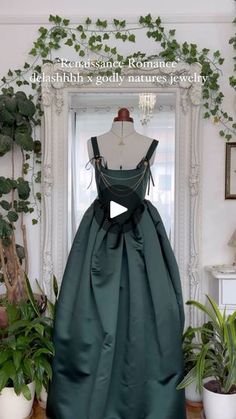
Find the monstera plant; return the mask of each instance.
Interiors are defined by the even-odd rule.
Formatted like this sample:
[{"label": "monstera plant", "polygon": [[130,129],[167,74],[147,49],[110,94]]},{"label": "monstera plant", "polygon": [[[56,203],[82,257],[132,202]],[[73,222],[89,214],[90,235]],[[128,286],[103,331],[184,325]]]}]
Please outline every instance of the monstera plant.
[{"label": "monstera plant", "polygon": [[[33,212],[35,208],[35,204],[30,203],[31,183],[25,178],[31,168],[29,163],[32,159],[32,156],[40,157],[41,150],[39,141],[34,141],[32,135],[32,128],[35,124],[34,116],[36,109],[31,96],[27,97],[25,93],[21,91],[14,92],[13,88],[9,88],[4,90],[0,97],[0,158],[4,160],[5,166],[9,171],[9,177],[0,176],[0,280],[5,284],[6,290],[5,300],[11,303],[17,302],[23,300],[27,297],[25,286],[25,278],[24,274],[28,272],[28,260],[26,227],[24,223],[24,214]],[[16,223],[19,223],[22,236],[22,244],[17,244],[15,236]],[[40,180],[40,172],[38,172],[35,181]],[[36,193],[36,197],[40,202],[40,193]],[[2,299],[0,305],[4,305],[4,299]],[[32,222],[34,224],[38,221],[33,219]]]}]

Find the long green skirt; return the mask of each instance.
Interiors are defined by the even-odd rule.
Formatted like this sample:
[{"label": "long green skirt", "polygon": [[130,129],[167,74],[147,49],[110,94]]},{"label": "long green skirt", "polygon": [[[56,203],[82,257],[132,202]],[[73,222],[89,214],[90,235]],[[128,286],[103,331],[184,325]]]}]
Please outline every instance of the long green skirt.
[{"label": "long green skirt", "polygon": [[183,377],[182,335],[184,324],[184,316],[181,285],[177,263],[158,212],[149,200],[144,200],[142,217],[138,223],[126,231],[115,232],[110,228],[105,229],[100,227],[95,216],[96,206],[95,200],[85,213],[75,236],[65,269],[56,311],[54,335],[55,355],[53,362],[53,377],[48,394],[47,413],[51,419],[185,419],[185,406],[184,391],[177,391],[176,387]]}]

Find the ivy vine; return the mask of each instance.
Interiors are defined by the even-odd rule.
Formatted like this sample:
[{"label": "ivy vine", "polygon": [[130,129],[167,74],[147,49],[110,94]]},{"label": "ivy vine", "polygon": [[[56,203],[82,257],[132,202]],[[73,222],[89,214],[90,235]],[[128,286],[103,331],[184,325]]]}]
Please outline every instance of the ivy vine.
[{"label": "ivy vine", "polygon": [[[23,68],[8,71],[7,75],[2,78],[0,87],[4,95],[11,92],[15,83],[18,87],[27,86],[35,92],[28,97],[35,102],[36,110],[35,125],[40,125],[43,112],[41,104],[41,87],[40,82],[29,82],[29,74],[39,75],[42,71],[42,64],[57,61],[52,55],[64,45],[74,49],[81,59],[91,52],[95,54],[98,60],[115,61],[122,61],[125,66],[130,57],[140,61],[147,61],[151,59],[160,58],[164,61],[183,61],[190,64],[199,62],[202,66],[201,75],[206,77],[206,81],[203,86],[202,93],[203,104],[205,111],[203,115],[205,119],[210,118],[216,123],[220,124],[219,135],[229,141],[236,132],[236,124],[233,119],[222,107],[224,95],[220,89],[219,79],[222,74],[221,66],[225,62],[219,50],[211,52],[208,48],[200,49],[197,44],[185,42],[180,44],[175,37],[176,29],[166,31],[160,17],[154,18],[149,14],[139,18],[137,25],[128,25],[125,20],[115,19],[111,22],[99,19],[94,21],[88,17],[84,22],[76,26],[71,24],[69,20],[56,15],[50,15],[49,21],[52,25],[49,29],[43,26],[39,28],[39,36],[34,42],[29,54],[33,59],[31,63],[25,62]],[[144,29],[147,37],[158,43],[160,49],[158,54],[149,56],[145,52],[137,51],[126,57],[118,51],[118,46],[112,46],[112,39],[133,43],[136,43],[136,32]],[[236,90],[236,78],[232,75],[229,79],[229,85]],[[228,41],[236,49],[236,35]],[[102,72],[110,75],[111,71],[107,70]],[[121,67],[114,70],[122,71]],[[236,67],[235,63],[234,72]]]},{"label": "ivy vine", "polygon": [[[94,21],[88,17],[84,23],[76,26],[70,24],[70,20],[57,16],[50,15],[49,22],[53,24],[50,29],[43,27],[39,28],[39,36],[34,43],[29,55],[34,58],[32,63],[25,62],[22,69],[9,70],[6,76],[1,79],[1,89],[4,94],[11,92],[14,83],[19,87],[28,85],[36,93],[28,98],[35,100],[37,115],[35,119],[35,125],[40,125],[43,113],[41,105],[41,83],[28,82],[29,72],[36,76],[42,72],[42,64],[56,61],[52,57],[53,52],[60,49],[63,44],[74,48],[81,59],[91,52],[95,53],[98,60],[121,61],[125,65],[130,57],[140,61],[145,61],[156,58],[161,58],[165,61],[184,61],[190,64],[198,62],[202,65],[201,75],[207,78],[202,90],[203,105],[205,109],[204,118],[211,118],[214,123],[221,123],[219,135],[229,141],[236,132],[236,124],[231,116],[221,108],[224,96],[220,89],[219,79],[222,74],[221,67],[224,61],[219,50],[212,52],[207,48],[199,49],[197,44],[185,42],[181,45],[175,37],[175,28],[166,32],[160,17],[155,19],[149,14],[139,18],[138,24],[133,27],[127,24],[125,20],[114,19],[111,23],[106,20],[98,19]],[[136,39],[135,33],[139,30],[145,30],[147,37],[159,43],[160,49],[159,54],[149,56],[144,52],[138,51],[126,57],[119,52],[117,46],[113,47],[111,43],[112,37],[119,41],[135,43]],[[236,89],[236,78],[232,75],[229,79],[229,85]],[[236,37],[234,36],[228,41],[236,49]],[[120,72],[121,67],[114,70]],[[105,74],[110,74],[108,69]]]},{"label": "ivy vine", "polygon": [[[81,60],[92,52],[97,61],[115,61],[122,62],[122,66],[127,65],[130,58],[143,62],[156,59],[161,59],[166,62],[181,61],[191,64],[196,63],[201,63],[201,74],[206,80],[202,89],[202,101],[204,109],[203,118],[211,118],[213,122],[220,125],[219,135],[229,141],[236,132],[236,124],[233,119],[222,107],[224,95],[220,90],[219,79],[222,74],[221,67],[225,61],[219,50],[213,51],[207,48],[200,49],[197,44],[185,42],[181,44],[177,41],[175,29],[165,30],[160,17],[155,19],[149,14],[140,17],[136,25],[128,25],[125,20],[115,19],[111,22],[99,19],[93,21],[89,17],[82,23],[76,26],[71,24],[69,19],[50,15],[49,20],[52,27],[48,28],[41,26],[39,30],[39,36],[34,42],[29,54],[31,63],[25,61],[23,68],[9,69],[6,75],[1,78],[0,88],[2,93],[0,97],[0,157],[13,150],[15,144],[22,149],[22,175],[19,179],[0,177],[0,198],[11,191],[18,190],[18,201],[12,198],[10,203],[4,199],[0,200],[0,205],[6,212],[5,216],[0,215],[0,236],[5,237],[10,235],[13,223],[18,220],[18,213],[31,212],[36,208],[40,214],[37,204],[41,199],[41,193],[34,190],[34,182],[40,183],[41,171],[34,168],[40,163],[41,144],[38,139],[34,140],[36,127],[40,125],[43,112],[42,105],[41,84],[36,77],[42,74],[42,65],[47,62],[52,63],[57,62],[58,58],[52,56],[64,45],[74,49]],[[144,52],[139,50],[126,57],[118,50],[118,45],[123,42],[136,43],[136,35],[139,30],[145,31],[147,37],[159,45],[158,54],[149,56]],[[122,67],[118,67],[114,69],[97,69],[97,73],[109,75],[114,72],[122,72]],[[236,91],[236,78],[233,74],[229,79],[230,86]],[[236,34],[228,41],[236,51]],[[31,181],[29,182],[23,177],[31,171]],[[28,201],[30,190],[33,192],[34,202]],[[33,164],[29,164],[32,155],[37,157]],[[234,71],[236,71],[236,57],[234,56]],[[37,219],[33,218],[32,223],[37,223]],[[116,46],[111,45],[115,38]],[[21,91],[15,92],[16,86]],[[35,76],[36,81],[31,81]],[[236,19],[232,22],[236,23]]]}]

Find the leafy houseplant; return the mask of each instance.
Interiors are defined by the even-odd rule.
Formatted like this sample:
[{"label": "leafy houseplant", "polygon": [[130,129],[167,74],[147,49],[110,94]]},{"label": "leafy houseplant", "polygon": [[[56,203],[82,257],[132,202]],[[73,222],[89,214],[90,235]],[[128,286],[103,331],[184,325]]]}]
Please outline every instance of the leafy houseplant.
[{"label": "leafy houseplant", "polygon": [[[45,295],[43,290],[37,280],[36,281],[41,294],[45,299],[47,303],[47,309],[48,315],[51,319],[53,323],[54,321],[55,315],[55,311],[59,292],[58,282],[54,274],[52,277],[52,287],[54,295],[54,301],[52,301]],[[49,382],[49,378],[46,383],[45,382],[43,386],[40,394],[38,398],[38,402],[40,406],[44,409],[46,409],[47,398],[48,392]],[[29,282],[27,287],[30,298],[31,302],[32,300],[32,304],[34,304],[34,299]]]},{"label": "leafy houseplant", "polygon": [[[7,294],[6,298],[9,303],[16,302],[25,299],[27,295],[25,287],[24,272],[28,273],[28,257],[26,229],[23,218],[24,213],[30,213],[34,211],[35,207],[29,200],[31,190],[30,183],[25,177],[30,169],[29,161],[33,152],[38,159],[40,155],[40,142],[32,139],[32,130],[35,122],[34,117],[35,111],[35,106],[30,97],[27,97],[25,93],[21,91],[14,93],[13,88],[5,89],[5,93],[0,96],[0,157],[5,157],[9,153],[9,164],[11,171],[11,177],[0,176],[0,281],[5,284]],[[22,234],[22,245],[17,244],[15,238],[16,221],[20,221],[20,225]],[[21,171],[20,176],[16,177],[15,162],[16,157],[18,162],[21,154]],[[40,193],[35,195],[40,201]],[[38,220],[32,220],[33,224]]]},{"label": "leafy houseplant", "polygon": [[[190,325],[185,331],[182,337],[182,346],[184,358],[184,374],[185,376],[193,369],[196,364],[197,357],[200,347],[200,343],[197,342],[197,334],[198,328],[192,328]],[[201,404],[202,399],[201,394],[196,388],[196,383],[195,381],[189,384],[185,389],[185,393],[186,401],[189,405],[194,406]]]},{"label": "leafy houseplant", "polygon": [[[2,337],[0,341],[0,411],[2,412],[1,407],[6,405],[4,389],[11,388],[12,393],[18,395],[22,394],[24,398],[33,402],[32,394],[29,387],[32,383],[35,387],[36,395],[39,396],[43,386],[47,386],[52,375],[51,366],[51,359],[54,354],[54,350],[52,342],[52,322],[50,318],[41,316],[37,309],[37,305],[32,305],[22,301],[17,307],[15,304],[7,304],[7,311],[9,322],[8,327],[2,331]],[[17,411],[15,418],[21,419]],[[9,410],[13,407],[9,405]],[[32,407],[32,402],[30,408]]]},{"label": "leafy houseplant", "polygon": [[[196,301],[188,301],[187,304],[190,304],[201,310],[209,318],[209,322],[203,325],[201,329],[202,341],[197,355],[195,364],[176,389],[181,389],[192,383],[196,380],[198,391],[203,390],[203,403],[205,412],[207,419],[216,419],[226,417],[229,419],[235,419],[236,405],[236,312],[227,316],[225,312],[221,313],[215,301],[211,297],[207,296],[210,307],[202,304]],[[225,405],[223,402],[224,397]]]}]

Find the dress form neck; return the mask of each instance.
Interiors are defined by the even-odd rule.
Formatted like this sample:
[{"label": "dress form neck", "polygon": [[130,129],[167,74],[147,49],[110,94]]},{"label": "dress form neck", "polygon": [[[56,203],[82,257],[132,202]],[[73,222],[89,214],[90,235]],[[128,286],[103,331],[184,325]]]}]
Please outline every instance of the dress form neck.
[{"label": "dress form neck", "polygon": [[125,138],[127,136],[135,133],[134,126],[132,122],[124,121],[113,121],[111,128],[112,133],[121,138]]}]

